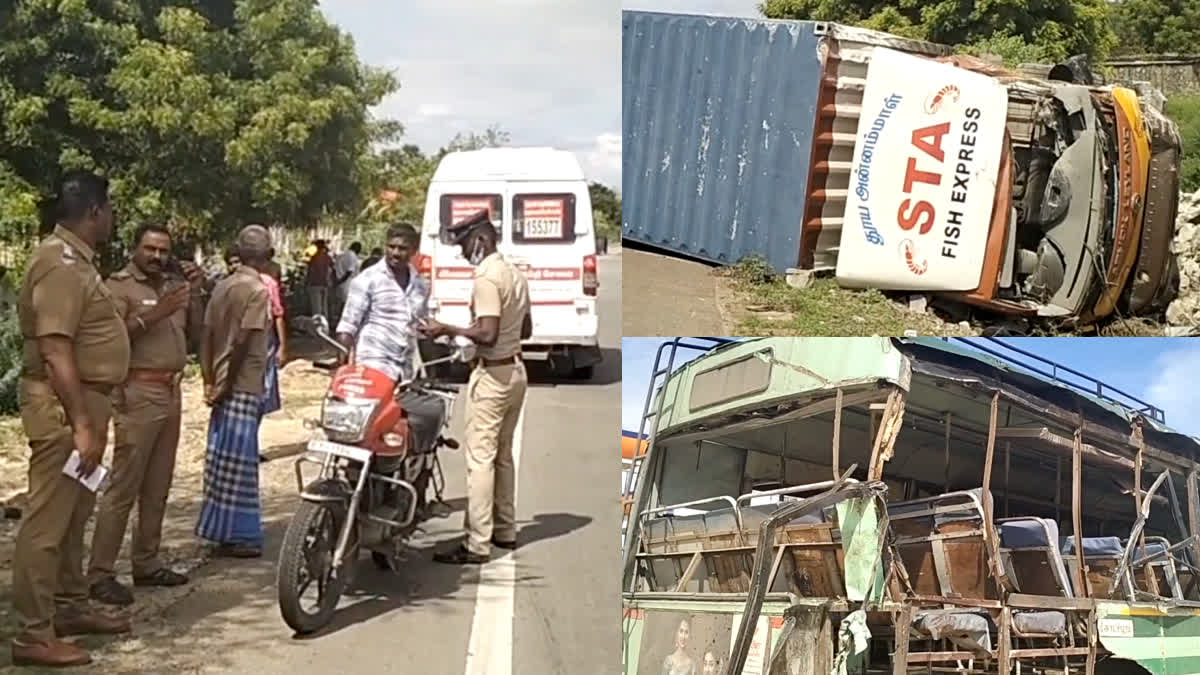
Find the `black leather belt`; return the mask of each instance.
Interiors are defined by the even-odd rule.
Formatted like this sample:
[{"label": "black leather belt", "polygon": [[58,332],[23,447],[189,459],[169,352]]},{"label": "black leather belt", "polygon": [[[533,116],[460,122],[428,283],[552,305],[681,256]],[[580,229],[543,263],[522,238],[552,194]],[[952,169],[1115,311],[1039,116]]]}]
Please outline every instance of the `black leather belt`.
[{"label": "black leather belt", "polygon": [[494,359],[479,358],[476,364],[486,367],[515,364],[519,360],[517,356],[511,356],[506,358]]}]

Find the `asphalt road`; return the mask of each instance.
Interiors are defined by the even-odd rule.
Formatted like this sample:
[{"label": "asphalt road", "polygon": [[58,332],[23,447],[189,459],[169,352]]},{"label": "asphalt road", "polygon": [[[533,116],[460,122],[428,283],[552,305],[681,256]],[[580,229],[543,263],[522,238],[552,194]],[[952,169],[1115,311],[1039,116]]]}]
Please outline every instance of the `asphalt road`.
[{"label": "asphalt road", "polygon": [[[202,567],[187,594],[153,622],[138,626],[135,638],[111,642],[96,654],[98,665],[129,672],[300,674],[317,673],[473,675],[619,673],[621,656],[618,578],[618,471],[615,435],[619,426],[621,257],[612,255],[601,260],[601,340],[606,355],[592,382],[563,384],[536,375],[528,394],[520,434],[517,498],[519,548],[479,568],[455,568],[432,563],[432,552],[460,534],[465,496],[465,472],[461,452],[443,452],[447,498],[456,509],[449,517],[428,522],[400,575],[376,571],[367,557],[360,561],[355,588],[345,597],[332,625],[320,635],[296,638],[280,618],[275,595],[275,559],[295,495],[277,494],[268,503],[268,552],[261,561],[217,561]],[[267,463],[263,470],[277,481],[292,471],[290,460]],[[462,430],[461,398],[453,419],[456,430]]]},{"label": "asphalt road", "polygon": [[631,337],[657,337],[683,335],[725,335],[717,308],[716,280],[712,275],[712,267],[698,262],[625,247],[623,252],[625,277],[624,283],[631,297],[653,305],[653,311],[629,311],[622,318],[623,335]]}]

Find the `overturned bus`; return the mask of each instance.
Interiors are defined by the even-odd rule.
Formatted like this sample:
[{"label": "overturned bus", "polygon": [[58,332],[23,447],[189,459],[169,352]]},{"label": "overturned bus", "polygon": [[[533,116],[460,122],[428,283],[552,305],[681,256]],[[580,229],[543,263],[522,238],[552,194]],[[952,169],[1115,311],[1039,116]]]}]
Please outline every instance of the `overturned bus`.
[{"label": "overturned bus", "polygon": [[[935,339],[851,338],[767,338],[709,344],[685,337],[662,345],[645,406],[646,453],[635,455],[627,498],[630,516],[623,532],[623,673],[720,673],[735,675],[822,673],[1200,673],[1200,504],[1196,440],[1166,427],[1162,411],[1095,380],[1066,382],[1059,366],[1043,367],[1023,357]],[[705,350],[697,359],[675,369],[676,353],[686,347]]]}]

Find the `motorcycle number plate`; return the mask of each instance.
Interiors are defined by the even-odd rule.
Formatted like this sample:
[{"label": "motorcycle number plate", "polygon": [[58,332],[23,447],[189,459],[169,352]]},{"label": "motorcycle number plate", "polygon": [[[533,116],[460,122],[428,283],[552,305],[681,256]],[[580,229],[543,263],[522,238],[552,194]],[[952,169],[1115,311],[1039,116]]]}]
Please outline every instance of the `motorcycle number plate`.
[{"label": "motorcycle number plate", "polygon": [[324,441],[314,440],[309,442],[307,449],[312,452],[328,453],[365,464],[371,459],[372,452],[367,449]]}]

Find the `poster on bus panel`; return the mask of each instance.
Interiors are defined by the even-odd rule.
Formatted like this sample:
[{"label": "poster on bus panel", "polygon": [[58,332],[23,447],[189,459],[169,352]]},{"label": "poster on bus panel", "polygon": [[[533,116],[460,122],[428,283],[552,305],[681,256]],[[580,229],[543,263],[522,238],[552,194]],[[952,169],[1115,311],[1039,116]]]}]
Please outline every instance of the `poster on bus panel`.
[{"label": "poster on bus panel", "polygon": [[565,208],[564,200],[560,198],[540,198],[526,197],[520,199],[517,227],[522,240],[560,240],[564,238]]},{"label": "poster on bus panel", "polygon": [[476,196],[455,196],[450,199],[450,220],[447,225],[462,222],[484,210],[488,211],[489,218],[495,223],[499,223],[500,215],[497,211],[500,196],[482,195]]},{"label": "poster on bus panel", "polygon": [[979,285],[999,167],[1007,104],[1006,87],[991,77],[876,46],[870,62],[852,164],[836,270],[840,285],[901,290],[972,290]]}]

